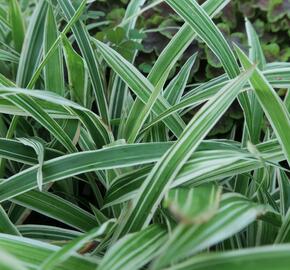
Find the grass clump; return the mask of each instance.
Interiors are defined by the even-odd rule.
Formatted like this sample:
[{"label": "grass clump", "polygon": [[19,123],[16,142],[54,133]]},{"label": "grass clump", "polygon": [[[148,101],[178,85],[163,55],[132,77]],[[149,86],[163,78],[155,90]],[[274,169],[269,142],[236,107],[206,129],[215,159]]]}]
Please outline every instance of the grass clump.
[{"label": "grass clump", "polygon": [[[289,203],[290,125],[290,65],[286,62],[267,62],[256,31],[249,20],[245,21],[248,50],[228,41],[214,22],[216,17],[230,1],[208,0],[201,5],[191,0],[170,0],[151,2],[140,0],[129,1],[118,27],[106,32],[106,38],[95,30],[106,23],[98,12],[93,11],[94,1],[20,1],[13,0],[0,3],[0,135],[0,268],[7,270],[39,269],[43,270],[72,269],[84,270],[99,269],[251,269],[288,269],[290,261]],[[163,50],[146,77],[135,64],[144,36],[136,26],[139,15],[161,3],[172,9],[183,24]],[[197,59],[197,53],[192,54],[181,68],[173,72],[176,64],[195,40],[199,40],[215,55],[223,69],[223,74],[208,81],[191,84],[193,67]],[[220,136],[215,136],[221,128],[221,121],[238,106],[243,115]]]}]

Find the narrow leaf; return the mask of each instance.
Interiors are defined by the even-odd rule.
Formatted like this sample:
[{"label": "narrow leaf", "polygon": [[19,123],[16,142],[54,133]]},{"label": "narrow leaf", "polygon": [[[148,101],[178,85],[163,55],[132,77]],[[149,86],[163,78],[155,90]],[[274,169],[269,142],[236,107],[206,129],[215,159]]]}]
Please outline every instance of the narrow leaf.
[{"label": "narrow leaf", "polygon": [[[64,73],[63,69],[62,56],[60,48],[58,48],[50,58],[47,63],[44,69],[44,73],[45,89],[56,93],[62,96],[65,94],[64,90]],[[58,33],[57,26],[53,10],[50,5],[47,11],[45,26],[44,37],[43,55],[46,55],[57,38],[59,34]]]},{"label": "narrow leaf", "polygon": [[[256,68],[253,73],[252,77],[250,79],[251,84],[254,91],[277,137],[284,151],[288,164],[290,164],[290,117],[289,113],[280,98],[264,76],[260,70]],[[237,47],[236,48],[237,53],[242,64],[245,69],[246,69],[253,65],[246,55]]]},{"label": "narrow leaf", "polygon": [[37,182],[39,190],[42,191],[43,178],[42,165],[43,167],[44,157],[44,152],[45,150],[43,145],[39,140],[33,139],[22,138],[18,138],[19,141],[25,145],[32,147],[37,155],[39,164],[39,166],[37,174]]},{"label": "narrow leaf", "polygon": [[170,190],[167,194],[164,199],[163,205],[171,211],[174,216],[176,216],[179,221],[186,224],[199,224],[203,223],[207,221],[214,215],[217,210],[219,206],[220,197],[221,193],[221,188],[214,184],[207,184],[192,188],[182,188],[182,187]]}]

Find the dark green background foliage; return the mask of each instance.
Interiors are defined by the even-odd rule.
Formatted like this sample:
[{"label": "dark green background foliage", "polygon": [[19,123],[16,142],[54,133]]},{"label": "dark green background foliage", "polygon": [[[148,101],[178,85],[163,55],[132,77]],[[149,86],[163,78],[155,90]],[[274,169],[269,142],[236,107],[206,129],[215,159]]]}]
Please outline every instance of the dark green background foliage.
[{"label": "dark green background foliage", "polygon": [[[246,49],[246,38],[244,26],[244,16],[246,16],[253,24],[261,39],[265,55],[268,61],[288,61],[290,57],[289,39],[290,37],[290,0],[244,0],[242,1],[236,0],[231,2],[215,20],[218,26],[227,38],[242,46]],[[142,15],[138,22],[138,29],[144,29],[145,35],[139,34],[135,31],[129,37],[119,28],[115,31],[111,29],[119,24],[125,13],[127,0],[108,0],[110,1],[99,0],[94,5],[96,9],[105,11],[102,15],[106,17],[108,24],[102,26],[102,32],[98,33],[97,37],[102,40],[109,40],[117,46],[124,45],[130,50],[139,45],[131,40],[137,37],[143,38],[142,49],[143,53],[138,57],[137,62],[144,73],[148,73],[156,58],[183,22],[167,5],[162,4],[147,12]],[[195,42],[183,57],[179,64],[183,64],[187,56],[198,50],[200,61],[197,61],[195,67],[195,79],[201,81],[212,78],[221,72],[219,61],[204,44]],[[128,55],[128,51],[122,53]]]}]

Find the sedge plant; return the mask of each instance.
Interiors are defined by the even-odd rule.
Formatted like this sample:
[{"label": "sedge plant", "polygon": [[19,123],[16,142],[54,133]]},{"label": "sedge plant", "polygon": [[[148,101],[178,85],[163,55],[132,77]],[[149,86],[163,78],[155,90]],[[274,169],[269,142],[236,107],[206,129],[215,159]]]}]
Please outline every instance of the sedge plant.
[{"label": "sedge plant", "polygon": [[[285,62],[267,62],[256,31],[249,20],[245,20],[248,47],[243,48],[228,42],[214,22],[215,17],[231,0],[207,0],[201,5],[195,0],[171,0],[157,1],[129,0],[123,19],[116,27],[113,38],[118,39],[118,32],[132,37],[131,42],[118,47],[97,38],[98,25],[106,23],[93,18],[92,8],[95,1],[6,0],[0,2],[0,204],[0,269],[11,270],[62,270],[179,269],[288,270],[290,262],[290,192],[289,175],[290,153],[290,74],[290,64]],[[165,48],[146,77],[135,64],[142,42],[136,31],[138,16],[161,2],[171,8],[183,23]],[[181,58],[194,40],[202,42],[219,59],[225,73],[208,81],[190,84],[197,53],[190,55],[182,67],[174,73],[177,61]],[[237,103],[244,116],[226,135],[217,138],[209,135],[233,104]]]}]

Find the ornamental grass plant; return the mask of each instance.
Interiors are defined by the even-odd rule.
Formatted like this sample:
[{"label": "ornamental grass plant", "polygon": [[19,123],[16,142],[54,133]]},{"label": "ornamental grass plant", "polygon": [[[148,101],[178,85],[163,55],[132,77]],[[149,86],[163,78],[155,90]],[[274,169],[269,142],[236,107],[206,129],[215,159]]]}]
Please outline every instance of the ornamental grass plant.
[{"label": "ornamental grass plant", "polygon": [[[290,266],[290,185],[289,181],[290,147],[290,62],[267,61],[258,35],[250,19],[244,19],[247,47],[229,41],[215,23],[215,17],[220,15],[231,0],[207,0],[201,4],[193,0],[172,0],[156,1],[134,0],[128,1],[122,20],[102,38],[97,30],[107,24],[96,8],[98,1],[44,0],[1,0],[0,9],[0,270],[118,270],[122,269],[175,270],[244,270],[288,270]],[[147,29],[137,29],[139,17],[161,4],[171,8],[182,23],[177,32],[162,51],[146,75],[136,64]],[[192,70],[198,58],[198,52],[188,55],[188,49],[195,40],[216,56],[223,73],[206,81],[194,81]],[[221,136],[215,133],[229,113],[243,114]],[[177,62],[186,55],[186,63],[176,70]]]}]

